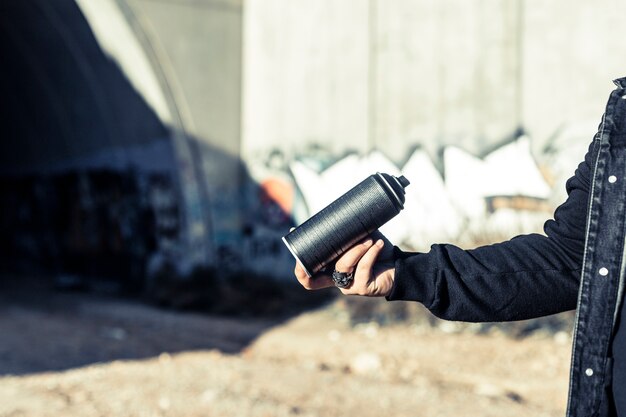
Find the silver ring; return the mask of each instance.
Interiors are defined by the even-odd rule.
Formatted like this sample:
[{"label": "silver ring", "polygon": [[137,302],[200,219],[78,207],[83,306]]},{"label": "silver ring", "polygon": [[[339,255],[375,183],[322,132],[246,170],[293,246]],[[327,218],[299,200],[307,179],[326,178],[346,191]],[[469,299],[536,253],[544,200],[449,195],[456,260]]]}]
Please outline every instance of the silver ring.
[{"label": "silver ring", "polygon": [[353,279],[353,272],[346,273],[344,272],[340,272],[335,269],[332,274],[332,279],[336,287],[341,288],[346,288],[352,283]]}]

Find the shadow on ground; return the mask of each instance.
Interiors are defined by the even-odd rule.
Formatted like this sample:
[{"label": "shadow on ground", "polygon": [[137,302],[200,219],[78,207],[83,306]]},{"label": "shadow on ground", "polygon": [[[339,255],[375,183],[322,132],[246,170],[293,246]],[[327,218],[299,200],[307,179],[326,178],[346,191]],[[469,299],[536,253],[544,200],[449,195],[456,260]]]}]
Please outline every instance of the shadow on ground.
[{"label": "shadow on ground", "polygon": [[[262,316],[254,314],[254,308],[242,308],[239,315],[222,316],[195,311],[182,311],[156,306],[144,301],[80,292],[60,292],[41,284],[41,279],[20,277],[4,283],[0,290],[0,375],[15,375],[64,370],[101,362],[149,358],[165,353],[199,350],[218,350],[223,353],[239,353],[264,332],[296,314],[304,308],[310,308],[312,300],[302,305],[291,303],[269,315]],[[299,290],[294,286],[291,290],[296,295]],[[313,297],[319,302],[321,297]]]}]

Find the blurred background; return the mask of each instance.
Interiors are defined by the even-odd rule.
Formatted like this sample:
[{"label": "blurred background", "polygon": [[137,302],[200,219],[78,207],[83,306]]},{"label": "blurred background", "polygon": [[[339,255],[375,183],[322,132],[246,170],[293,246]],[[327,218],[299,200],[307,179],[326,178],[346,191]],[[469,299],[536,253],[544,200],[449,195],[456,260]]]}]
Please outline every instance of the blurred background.
[{"label": "blurred background", "polygon": [[566,198],[564,184],[582,159],[598,125],[614,78],[626,75],[622,41],[626,37],[618,0],[581,1],[495,0],[315,0],[0,0],[0,202],[0,415],[322,416],[562,415],[565,406],[571,313],[523,323],[475,325],[441,322],[415,304],[337,298],[335,290],[309,294],[293,283],[293,259],[279,238],[371,173],[403,174],[410,180],[405,211],[381,229],[393,243],[407,250],[425,251],[432,243],[449,242],[468,248],[540,230],[557,205]]}]

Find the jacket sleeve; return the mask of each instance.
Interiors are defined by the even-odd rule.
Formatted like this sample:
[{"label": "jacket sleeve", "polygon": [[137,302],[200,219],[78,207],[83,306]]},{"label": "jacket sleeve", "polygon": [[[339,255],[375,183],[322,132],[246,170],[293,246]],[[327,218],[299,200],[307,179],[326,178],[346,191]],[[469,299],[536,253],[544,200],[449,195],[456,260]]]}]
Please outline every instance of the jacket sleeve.
[{"label": "jacket sleeve", "polygon": [[520,320],[543,316],[575,308],[582,265],[593,161],[597,151],[592,143],[583,161],[566,184],[568,199],[554,212],[554,219],[546,222],[544,226],[545,235],[536,234],[522,235],[502,243],[466,250],[447,244],[433,245],[429,253],[409,253],[395,248],[395,280],[391,293],[387,296],[387,300],[409,300],[421,302],[436,316],[449,320],[479,322]]}]

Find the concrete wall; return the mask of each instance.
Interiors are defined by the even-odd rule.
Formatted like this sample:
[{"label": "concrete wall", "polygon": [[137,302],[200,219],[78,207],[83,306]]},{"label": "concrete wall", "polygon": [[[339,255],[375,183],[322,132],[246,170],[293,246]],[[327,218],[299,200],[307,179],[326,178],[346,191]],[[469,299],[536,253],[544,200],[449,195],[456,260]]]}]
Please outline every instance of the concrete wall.
[{"label": "concrete wall", "polygon": [[151,51],[175,106],[174,112],[177,116],[171,126],[187,145],[185,149],[178,149],[179,154],[186,153],[178,169],[194,170],[181,178],[181,186],[191,188],[187,194],[195,194],[186,203],[188,214],[199,219],[191,227],[192,240],[185,252],[196,254],[192,262],[213,263],[222,262],[217,253],[227,254],[240,245],[242,222],[242,188],[246,181],[240,158],[240,116],[242,53],[242,6],[239,0],[169,1],[128,0],[127,4]]},{"label": "concrete wall", "polygon": [[522,46],[522,85],[523,123],[538,141],[544,141],[560,126],[576,124],[588,120],[597,128],[608,96],[608,91],[614,87],[608,80],[626,76],[626,57],[622,40],[626,34],[626,27],[621,18],[624,4],[617,0],[603,0],[591,3],[583,1],[568,2],[563,0],[546,2],[534,0],[526,0],[524,11],[524,40]]},{"label": "concrete wall", "polygon": [[[110,46],[109,52],[151,107],[157,109],[162,120],[168,127],[176,161],[176,171],[181,197],[180,203],[184,224],[175,260],[186,269],[198,264],[221,264],[241,242],[243,186],[247,182],[240,158],[240,131],[242,6],[239,0],[170,1],[126,0],[103,1],[80,0],[79,2],[97,33],[100,44]],[[124,17],[118,28],[113,31],[111,18],[103,13],[107,9],[115,9]],[[120,32],[128,26],[131,30],[127,40],[120,42]],[[139,66],[137,57],[145,54],[149,65]],[[134,41],[141,46],[129,57],[130,45]],[[156,85],[146,85],[151,78],[156,78]]]},{"label": "concrete wall", "polygon": [[[141,245],[131,243],[134,234],[141,240],[152,240],[154,228],[163,230],[161,244],[139,255],[173,260],[184,273],[197,264],[236,263],[231,249],[241,246],[243,190],[249,183],[239,155],[240,131],[242,2],[236,1],[60,0],[54,3],[36,0],[29,2],[8,2],[0,7],[0,43],[7,59],[0,69],[0,90],[3,94],[0,116],[4,130],[0,154],[3,200],[18,202],[1,217],[8,224],[22,213],[45,211],[45,207],[62,188],[63,193],[59,207],[72,206],[72,210],[56,210],[36,234],[54,236],[58,252],[72,252],[72,260],[89,253],[115,252],[127,257]],[[33,248],[40,239],[31,235],[27,220],[10,229],[16,233],[0,243],[8,247],[21,238]],[[79,240],[118,241],[119,228],[132,238],[112,250],[105,245],[82,245]],[[70,249],[63,247],[69,232],[81,237]],[[77,224],[75,233],[56,226],[65,222]],[[8,177],[29,176],[23,181],[4,180]],[[151,213],[144,226],[139,213]]]},{"label": "concrete wall", "polygon": [[[67,167],[100,152],[118,150],[127,147],[151,145],[166,138],[167,131],[162,122],[146,104],[142,96],[136,92],[122,72],[101,50],[88,23],[74,1],[51,2],[42,1],[18,2],[4,2],[0,16],[0,42],[4,58],[1,70],[0,89],[4,98],[0,106],[3,131],[0,156],[0,171],[4,173],[29,173]],[[122,152],[110,158],[111,164],[128,163]]]},{"label": "concrete wall", "polygon": [[242,135],[241,153],[256,181],[299,223],[366,175],[378,170],[405,174],[411,181],[406,212],[384,229],[398,244],[421,248],[442,240],[469,244],[507,238],[517,233],[539,231],[555,206],[565,198],[563,185],[583,156],[599,122],[614,78],[626,75],[626,57],[620,52],[626,29],[619,21],[618,0],[583,1],[409,0],[355,0],[347,1],[249,0],[245,2]]},{"label": "concrete wall", "polygon": [[311,143],[323,144],[333,151],[380,149],[394,160],[403,160],[410,145],[421,144],[434,153],[443,144],[460,145],[472,152],[481,152],[500,142],[521,125],[541,144],[562,124],[591,119],[598,120],[612,79],[625,73],[626,60],[619,52],[626,29],[619,21],[618,1],[604,0],[592,3],[581,1],[517,1],[407,0],[388,2],[378,0],[320,1],[251,0],[246,3],[244,34],[244,93],[243,134],[244,156],[263,148],[279,146],[286,152],[301,150]]}]

